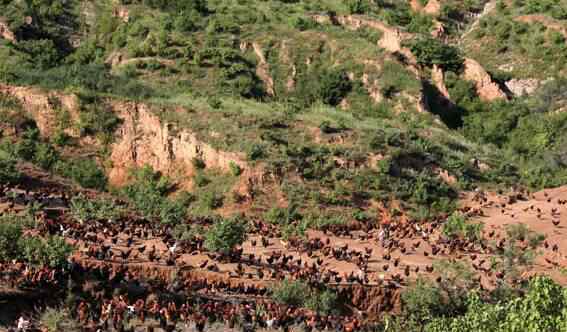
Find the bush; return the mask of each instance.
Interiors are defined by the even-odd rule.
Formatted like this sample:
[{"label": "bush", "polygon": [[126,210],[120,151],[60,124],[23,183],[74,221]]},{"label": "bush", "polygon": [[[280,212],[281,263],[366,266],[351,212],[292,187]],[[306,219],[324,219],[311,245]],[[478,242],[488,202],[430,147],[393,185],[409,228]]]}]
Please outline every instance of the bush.
[{"label": "bush", "polygon": [[3,221],[0,224],[0,261],[5,262],[9,261],[18,257],[20,253],[20,249],[18,245],[18,241],[22,235],[22,227],[16,223]]},{"label": "bush", "polygon": [[252,161],[261,159],[266,156],[265,155],[265,148],[263,145],[257,144],[253,144],[248,151],[247,155],[248,159]]},{"label": "bush", "polygon": [[324,71],[320,78],[320,84],[319,96],[323,102],[332,106],[337,106],[348,93],[352,90],[353,86],[346,72],[342,70],[333,69],[329,69]]},{"label": "bush", "polygon": [[247,234],[247,226],[245,222],[234,219],[220,219],[213,224],[205,234],[205,246],[207,250],[227,254],[237,246],[242,244],[246,240]]},{"label": "bush", "polygon": [[457,48],[447,45],[436,39],[430,38],[420,38],[410,42],[408,46],[409,46],[412,52],[416,57],[419,64],[426,66],[430,66],[437,65],[447,71],[459,72],[463,64],[463,60]]},{"label": "bush", "polygon": [[178,200],[171,200],[167,198],[167,194],[173,189],[173,185],[168,178],[153,170],[149,165],[131,172],[132,182],[123,189],[123,193],[128,197],[133,206],[139,210],[145,218],[155,218],[166,224],[176,224],[182,221],[186,216],[187,210],[185,205],[190,203],[187,196],[181,195]]},{"label": "bush", "polygon": [[407,321],[408,325],[414,328],[418,328],[437,317],[442,316],[447,309],[443,300],[443,295],[440,289],[429,284],[425,281],[419,278],[414,285],[406,290],[402,293],[403,309],[403,314]]},{"label": "bush", "polygon": [[60,331],[77,332],[81,331],[80,323],[73,319],[69,311],[65,308],[54,309],[54,308],[49,307],[44,310],[41,314],[39,320],[39,324],[49,332],[58,332]]},{"label": "bush", "polygon": [[235,162],[231,161],[229,164],[230,171],[232,175],[236,177],[236,176],[240,176],[242,172],[242,168],[237,164]]},{"label": "bush", "polygon": [[122,216],[124,212],[122,208],[116,205],[113,201],[101,198],[94,199],[88,198],[81,194],[72,198],[70,204],[70,211],[75,221],[82,223],[91,220],[108,221],[112,222],[117,220]]},{"label": "bush", "polygon": [[272,289],[272,298],[277,302],[291,306],[302,307],[306,301],[310,292],[309,286],[301,281],[286,279],[282,281]]},{"label": "bush", "polygon": [[367,13],[370,9],[370,4],[368,0],[346,0],[346,4],[351,14],[363,14]]},{"label": "bush", "polygon": [[54,67],[58,64],[61,59],[61,55],[57,49],[53,41],[48,39],[41,39],[39,40],[30,40],[20,41],[16,44],[16,48],[21,51],[28,54],[33,63],[42,69],[46,69]]},{"label": "bush", "polygon": [[289,224],[294,221],[302,219],[302,217],[297,209],[297,205],[292,204],[287,208],[282,208],[274,207],[267,211],[264,215],[264,219],[269,222],[273,224],[280,225],[285,225]]},{"label": "bush", "polygon": [[105,190],[107,183],[107,177],[105,173],[98,165],[95,160],[89,159],[76,159],[78,160],[61,161],[56,164],[55,167],[56,172],[64,176],[72,179],[84,188],[90,188],[100,190]]},{"label": "bush", "polygon": [[339,313],[338,304],[339,303],[337,294],[333,291],[329,290],[325,290],[321,292],[316,292],[309,297],[305,303],[305,307],[318,313],[322,315],[330,315]]},{"label": "bush", "polygon": [[223,206],[224,202],[224,195],[211,191],[206,191],[201,195],[200,200],[203,205],[207,208],[212,210],[217,209]]},{"label": "bush", "polygon": [[211,181],[201,172],[199,172],[195,174],[194,179],[194,183],[199,187],[204,187],[208,185]]},{"label": "bush", "polygon": [[305,307],[322,315],[339,314],[338,303],[338,297],[336,293],[328,289],[319,290],[310,288],[309,285],[302,281],[298,280],[294,280],[284,279],[271,289],[272,294],[271,296],[274,301],[283,304],[298,307]]},{"label": "bush", "polygon": [[206,164],[201,158],[195,157],[193,158],[192,159],[192,164],[194,168],[200,170],[206,168]]},{"label": "bush", "polygon": [[61,268],[66,265],[68,256],[72,253],[73,249],[70,245],[66,243],[64,238],[57,236],[53,236],[46,239],[44,239],[37,237],[21,237],[18,242],[22,257],[31,264],[41,266],[48,266],[52,268]]},{"label": "bush", "polygon": [[461,238],[466,239],[470,241],[478,241],[482,240],[481,231],[482,233],[483,224],[479,223],[468,223],[464,216],[456,213],[454,213],[447,219],[443,227],[442,231],[445,236],[451,238]]},{"label": "bush", "polygon": [[473,293],[469,296],[467,309],[464,315],[436,318],[425,326],[424,330],[428,332],[463,331],[482,332],[535,331],[564,331],[567,325],[567,290],[546,277],[535,277],[530,282],[526,293],[522,296],[513,298],[507,301],[493,303],[483,300],[479,294]]},{"label": "bush", "polygon": [[6,153],[0,150],[0,183],[10,183],[15,184],[21,180],[22,174],[18,171],[17,167],[17,161]]},{"label": "bush", "polygon": [[96,134],[112,135],[117,127],[120,125],[121,121],[114,112],[110,109],[101,101],[96,97],[82,94],[84,95],[79,95],[82,103],[79,118],[79,122],[78,124],[81,135],[98,135]]}]

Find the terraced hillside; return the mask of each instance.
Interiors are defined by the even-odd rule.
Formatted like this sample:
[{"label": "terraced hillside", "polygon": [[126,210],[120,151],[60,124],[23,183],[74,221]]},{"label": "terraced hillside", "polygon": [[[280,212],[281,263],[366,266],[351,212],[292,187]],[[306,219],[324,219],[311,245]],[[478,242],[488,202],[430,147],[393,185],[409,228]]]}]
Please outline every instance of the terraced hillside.
[{"label": "terraced hillside", "polygon": [[[397,1],[383,0],[101,0],[0,1],[0,262],[4,266],[0,288],[0,304],[14,307],[0,317],[2,324],[12,327],[21,315],[37,330],[140,330],[154,326],[163,330],[211,328],[288,328],[396,331],[508,331],[527,323],[516,318],[536,309],[539,315],[526,330],[562,331],[565,312],[563,233],[567,157],[566,72],[567,3],[563,0],[428,0]],[[33,294],[40,290],[50,295],[42,301]],[[538,296],[549,296],[550,301],[538,305]],[[491,318],[476,316],[482,310]]]}]

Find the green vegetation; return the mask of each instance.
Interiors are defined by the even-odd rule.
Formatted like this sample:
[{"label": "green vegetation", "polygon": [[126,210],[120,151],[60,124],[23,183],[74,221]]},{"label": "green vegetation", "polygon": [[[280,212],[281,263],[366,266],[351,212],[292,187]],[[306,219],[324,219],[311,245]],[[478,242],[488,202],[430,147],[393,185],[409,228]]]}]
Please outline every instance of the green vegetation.
[{"label": "green vegetation", "polygon": [[478,241],[482,240],[482,235],[481,235],[483,224],[477,223],[472,223],[468,222],[464,216],[454,213],[448,218],[443,226],[442,233],[446,236],[450,238],[458,238],[465,239],[469,241]]},{"label": "green vegetation", "polygon": [[[114,1],[54,0],[0,1],[1,16],[18,41],[0,40],[0,84],[40,87],[48,92],[49,113],[21,90],[0,92],[0,183],[20,184],[29,163],[90,189],[107,190],[126,199],[124,206],[115,199],[78,195],[71,200],[70,215],[76,223],[120,221],[128,211],[172,231],[174,239],[187,246],[204,243],[207,250],[230,256],[245,241],[249,229],[244,217],[230,215],[243,210],[250,219],[266,221],[283,240],[305,240],[309,229],[337,232],[352,225],[375,226],[376,205],[396,206],[394,213],[407,215],[411,221],[444,220],[442,238],[458,244],[469,240],[496,254],[490,263],[491,273],[498,273],[496,291],[481,290],[479,276],[457,261],[438,261],[434,263],[437,283],[419,280],[402,294],[403,312],[386,330],[418,331],[565,331],[565,290],[545,279],[537,278],[528,286],[519,283],[519,276],[533,264],[543,237],[521,225],[508,226],[506,240],[492,242],[482,237],[482,226],[455,212],[460,193],[478,188],[496,190],[518,185],[534,189],[567,185],[567,98],[565,25],[567,6],[563,0],[528,0],[496,1],[496,7],[475,23],[487,0],[443,0],[439,15],[414,11],[409,1],[381,0],[128,0]],[[187,143],[204,157],[191,159],[192,178],[185,177],[181,167],[165,176],[148,166],[133,170],[125,188],[108,188],[107,171],[115,166],[107,159],[120,135],[121,118],[131,116],[134,121],[144,121],[133,102],[126,111],[110,105],[138,101],[161,121],[158,135],[173,162],[182,160],[170,138]],[[29,205],[25,213],[0,216],[0,261],[18,259],[32,264],[63,268],[71,248],[60,238],[32,236],[23,230],[36,224],[38,206]],[[464,80],[461,72],[465,55],[480,62],[502,88],[512,79],[537,79],[543,85],[531,95],[492,102],[482,102],[474,82]],[[286,279],[272,289],[273,299],[280,303],[309,308],[322,314],[336,314],[341,300],[333,290]],[[357,29],[333,20],[352,14],[396,28],[415,58],[381,48],[382,38],[392,36],[378,26],[366,25]],[[48,310],[41,319],[47,330],[75,330],[68,313]],[[430,78],[433,65],[442,68],[451,101],[444,100]],[[53,95],[74,94],[78,99],[77,109],[71,110]],[[317,13],[329,18],[330,24],[312,19]],[[48,119],[49,137],[39,134]],[[537,14],[532,23],[518,16]],[[431,112],[417,112],[427,105]],[[146,153],[135,156],[142,163]],[[178,190],[191,186],[190,193]]]},{"label": "green vegetation", "polygon": [[513,279],[518,278],[524,270],[532,265],[535,258],[538,254],[537,247],[545,240],[545,236],[532,231],[524,224],[512,224],[507,227],[506,232],[507,236],[505,245],[495,247],[500,257],[499,266],[504,272],[507,278]]},{"label": "green vegetation", "polygon": [[21,259],[31,264],[41,266],[48,266],[54,268],[59,268],[64,267],[67,263],[67,257],[72,253],[72,248],[63,238],[56,236],[50,236],[45,238],[23,235],[23,226],[16,220],[3,220],[0,224],[0,261],[7,262],[16,259]]},{"label": "green vegetation", "polygon": [[[561,77],[565,73],[567,48],[565,44],[565,37],[557,26],[561,27],[567,16],[567,5],[562,1],[549,0],[551,1],[519,1],[501,2],[495,11],[481,20],[479,26],[468,36],[466,44],[467,54],[483,63],[489,70],[494,72],[503,71],[512,77],[546,79],[556,76]],[[536,21],[530,23],[517,21],[516,17],[530,14],[544,17],[544,22]]]},{"label": "green vegetation", "polygon": [[288,305],[299,307],[306,307],[320,314],[328,315],[332,314],[336,314],[340,312],[338,305],[338,298],[336,293],[331,290],[325,289],[315,289],[310,287],[305,283],[301,281],[285,279],[272,288],[272,298],[277,302]]},{"label": "green vegetation", "polygon": [[567,116],[563,113],[555,113],[566,99],[563,90],[567,83],[564,79],[557,79],[545,85],[533,96],[507,103],[501,102],[493,104],[479,112],[472,112],[464,118],[463,133],[470,138],[484,144],[492,144],[500,148],[507,164],[506,169],[502,173],[520,178],[526,185],[537,188],[551,187],[563,184],[566,180],[564,153],[565,131]]},{"label": "green vegetation", "polygon": [[165,224],[177,224],[185,219],[187,212],[187,206],[186,196],[182,195],[177,199],[170,199],[166,196],[173,189],[173,185],[168,178],[163,176],[159,173],[154,171],[149,165],[139,169],[135,169],[131,171],[132,182],[121,191],[129,198],[133,207],[146,218],[156,219]]},{"label": "green vegetation", "polygon": [[536,277],[530,282],[525,295],[517,297],[510,301],[492,303],[485,301],[476,293],[471,293],[467,300],[467,307],[463,314],[455,317],[441,317],[433,319],[423,330],[428,332],[455,331],[489,331],[499,332],[520,330],[525,331],[561,331],[565,330],[567,299],[565,289],[545,277]]},{"label": "green vegetation", "polygon": [[95,220],[112,222],[117,220],[122,216],[124,212],[122,208],[116,205],[115,201],[98,198],[95,199],[86,197],[82,195],[77,195],[71,199],[70,208],[71,214],[76,221],[81,223]]},{"label": "green vegetation", "polygon": [[17,183],[21,178],[21,173],[17,169],[16,165],[17,161],[10,156],[0,151],[0,182],[5,183]]},{"label": "green vegetation", "polygon": [[232,219],[223,219],[217,220],[205,234],[205,246],[208,250],[222,253],[223,254],[228,254],[237,246],[242,244],[247,239],[247,232],[246,234],[247,227],[246,223],[240,220],[234,218]]},{"label": "green vegetation", "polygon": [[457,48],[449,45],[444,44],[439,40],[431,38],[421,38],[411,41],[409,44],[410,49],[417,58],[418,63],[425,66],[431,66],[436,65],[448,71],[459,72],[463,62],[463,60]]},{"label": "green vegetation", "polygon": [[66,331],[77,332],[81,330],[79,322],[74,319],[68,309],[64,308],[57,308],[47,307],[41,314],[39,318],[39,324],[49,332]]}]

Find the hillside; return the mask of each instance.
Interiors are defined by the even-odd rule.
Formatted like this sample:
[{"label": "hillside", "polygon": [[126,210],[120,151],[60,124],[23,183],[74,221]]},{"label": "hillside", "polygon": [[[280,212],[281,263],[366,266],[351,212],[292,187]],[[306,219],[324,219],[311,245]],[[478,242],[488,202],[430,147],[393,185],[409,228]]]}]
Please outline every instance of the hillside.
[{"label": "hillside", "polygon": [[[37,327],[53,331],[79,329],[138,330],[153,324],[163,330],[195,328],[208,317],[207,328],[266,327],[393,331],[512,331],[540,293],[566,294],[563,222],[567,176],[567,2],[563,0],[409,0],[100,0],[0,1],[0,262],[6,268],[0,283],[0,303],[14,303],[14,309],[0,316],[0,323],[10,327],[22,313]],[[562,331],[567,297],[554,294],[553,310],[541,309],[532,330]],[[479,308],[499,319],[500,325],[475,315]],[[107,326],[101,326],[109,300],[113,306]],[[49,300],[39,300],[32,295],[39,289],[50,294]]]}]

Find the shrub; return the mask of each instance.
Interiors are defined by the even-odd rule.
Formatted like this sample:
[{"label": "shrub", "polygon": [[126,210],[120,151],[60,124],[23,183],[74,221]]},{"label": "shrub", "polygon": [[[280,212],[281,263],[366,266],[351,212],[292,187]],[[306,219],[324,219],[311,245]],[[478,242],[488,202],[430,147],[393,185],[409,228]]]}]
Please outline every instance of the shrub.
[{"label": "shrub", "polygon": [[463,60],[457,48],[447,45],[436,39],[430,38],[421,38],[411,41],[408,45],[413,53],[417,58],[418,63],[422,65],[429,66],[437,65],[448,71],[459,72],[463,64]]},{"label": "shrub", "polygon": [[187,210],[186,205],[194,198],[182,195],[176,200],[171,200],[167,198],[167,194],[172,190],[174,186],[167,177],[162,176],[159,172],[155,172],[150,166],[145,166],[139,169],[132,170],[131,175],[133,181],[123,189],[123,193],[128,197],[133,206],[139,210],[146,218],[155,218],[166,224],[175,224],[180,222],[185,218]]},{"label": "shrub", "polygon": [[52,268],[61,268],[66,265],[68,256],[72,253],[73,249],[70,245],[66,243],[64,238],[57,236],[52,236],[46,239],[33,236],[34,237],[21,237],[18,242],[18,245],[25,260],[31,264],[42,266],[48,266]]},{"label": "shrub", "polygon": [[318,313],[323,315],[338,314],[338,297],[336,293],[331,290],[327,289],[320,290],[311,288],[307,283],[299,280],[294,280],[284,279],[271,289],[272,294],[271,297],[277,302],[287,305],[299,307],[305,307]]},{"label": "shrub", "polygon": [[104,104],[100,104],[96,99],[89,104],[85,104],[81,106],[81,111],[79,117],[79,128],[82,135],[93,135],[102,134],[111,135],[119,125],[121,121],[114,112],[106,108]]},{"label": "shrub", "polygon": [[447,237],[454,238],[460,237],[466,239],[470,241],[478,241],[482,240],[481,231],[482,231],[483,225],[479,223],[470,223],[466,220],[464,216],[456,213],[453,213],[446,221],[444,225],[442,230],[443,234]]},{"label": "shrub", "polygon": [[370,4],[368,0],[346,0],[346,4],[351,14],[363,14],[367,13],[370,9]]},{"label": "shrub", "polygon": [[506,301],[494,303],[485,300],[477,293],[472,293],[468,300],[468,307],[464,315],[436,318],[423,328],[428,332],[461,331],[481,332],[532,331],[562,331],[567,327],[565,323],[567,318],[567,291],[547,277],[534,277],[529,283],[527,290],[523,296],[513,298]]},{"label": "shrub", "polygon": [[305,302],[305,307],[318,313],[323,315],[339,314],[338,303],[339,303],[337,294],[333,291],[329,290],[325,290],[321,292],[316,292],[309,297]]},{"label": "shrub", "polygon": [[105,190],[107,183],[107,178],[105,173],[98,165],[95,160],[89,159],[76,159],[78,160],[60,161],[55,165],[56,172],[64,176],[72,179],[84,188],[90,188],[100,190]]},{"label": "shrub", "polygon": [[265,157],[265,148],[263,145],[257,144],[253,144],[248,151],[247,155],[248,159],[252,161],[261,159],[261,158]]},{"label": "shrub", "polygon": [[207,191],[201,195],[200,200],[205,207],[209,209],[217,209],[223,206],[224,202],[224,195],[214,192],[210,191]]},{"label": "shrub", "polygon": [[273,224],[282,225],[286,225],[294,221],[299,220],[302,218],[297,209],[297,205],[291,204],[288,208],[284,208],[274,207],[267,211],[264,215],[264,219],[269,222]]},{"label": "shrub", "polygon": [[165,199],[161,204],[159,211],[159,219],[162,224],[175,225],[184,220],[187,214],[187,209],[184,200],[173,200]]},{"label": "shrub", "polygon": [[205,234],[205,246],[208,250],[225,254],[229,253],[237,246],[242,244],[246,240],[247,234],[247,226],[245,222],[234,219],[220,219],[213,224]]},{"label": "shrub", "polygon": [[414,33],[428,34],[432,30],[433,26],[433,21],[431,16],[423,14],[417,14],[413,15],[407,27],[408,31]]},{"label": "shrub", "polygon": [[320,86],[319,95],[322,101],[327,104],[334,106],[338,105],[347,94],[352,90],[353,86],[346,72],[342,70],[334,69],[329,69],[324,71],[320,78]]},{"label": "shrub", "polygon": [[33,63],[38,66],[42,69],[46,69],[54,67],[58,64],[61,59],[61,55],[57,49],[53,41],[48,39],[40,39],[38,40],[29,40],[19,41],[16,45],[17,49],[28,54]]},{"label": "shrub", "polygon": [[402,293],[403,309],[403,314],[407,320],[407,324],[415,328],[422,326],[437,317],[442,316],[446,309],[443,299],[443,295],[440,289],[432,285],[421,279],[418,279],[414,285],[407,289]]},{"label": "shrub", "polygon": [[[507,276],[513,279],[519,276],[523,269],[532,265],[534,260],[538,253],[536,250],[537,248],[545,238],[545,236],[532,231],[524,224],[513,224],[506,227],[507,236],[505,246],[497,248],[497,253],[500,257],[500,264]],[[527,246],[521,243],[527,243]]]},{"label": "shrub", "polygon": [[195,157],[193,158],[192,159],[192,164],[194,168],[200,170],[198,169],[203,169],[206,167],[206,163],[201,159],[203,158]]},{"label": "shrub", "polygon": [[17,161],[6,153],[0,150],[0,183],[16,183],[21,180],[22,174],[18,171],[17,167]]},{"label": "shrub", "polygon": [[59,154],[55,148],[51,144],[45,143],[37,144],[35,150],[33,161],[34,163],[44,169],[49,170],[56,164],[59,159]]},{"label": "shrub", "polygon": [[0,223],[0,261],[4,262],[9,261],[18,257],[20,253],[19,250],[18,241],[22,235],[22,227],[14,222],[8,222],[4,220]]},{"label": "shrub", "polygon": [[231,161],[229,164],[230,171],[232,175],[236,177],[236,176],[240,176],[242,172],[242,168],[237,164],[235,162]]},{"label": "shrub", "polygon": [[69,311],[65,308],[60,308],[56,309],[54,308],[48,307],[41,314],[39,318],[39,324],[49,332],[56,332],[60,331],[77,332],[81,331],[80,323],[73,319]]},{"label": "shrub", "polygon": [[288,305],[299,307],[303,306],[307,299],[310,292],[308,285],[301,281],[295,280],[284,279],[272,289],[272,298],[277,302]]},{"label": "shrub", "polygon": [[101,198],[90,199],[81,194],[79,194],[71,199],[70,206],[70,210],[71,214],[76,221],[82,223],[90,220],[111,221],[116,221],[122,216],[124,212],[122,208],[116,205],[113,201]]},{"label": "shrub", "polygon": [[208,185],[211,181],[201,172],[199,172],[195,174],[194,179],[194,183],[199,187],[204,187]]}]

